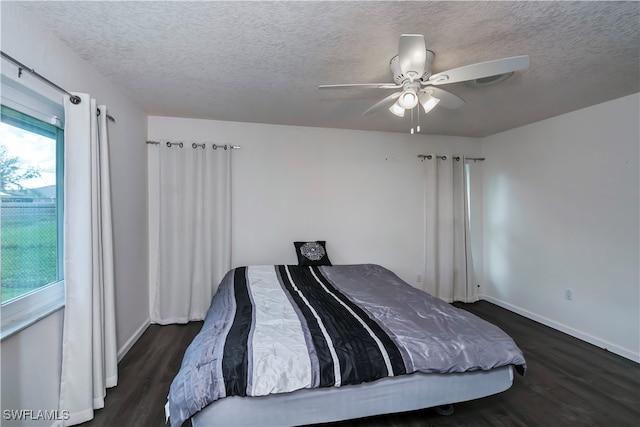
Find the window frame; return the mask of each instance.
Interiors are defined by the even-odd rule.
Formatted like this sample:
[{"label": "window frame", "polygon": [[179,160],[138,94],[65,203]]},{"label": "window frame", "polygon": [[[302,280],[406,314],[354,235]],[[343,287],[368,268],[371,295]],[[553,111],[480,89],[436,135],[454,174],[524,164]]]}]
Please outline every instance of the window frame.
[{"label": "window frame", "polygon": [[2,121],[30,132],[46,136],[56,140],[56,199],[61,202],[56,204],[57,236],[57,252],[56,281],[45,285],[1,304],[0,317],[1,326],[0,331],[0,342],[64,307],[65,298],[64,291],[63,252],[64,244],[63,240],[64,178],[64,132],[57,116],[53,116],[50,124],[17,109],[5,105],[5,99],[2,99]]}]

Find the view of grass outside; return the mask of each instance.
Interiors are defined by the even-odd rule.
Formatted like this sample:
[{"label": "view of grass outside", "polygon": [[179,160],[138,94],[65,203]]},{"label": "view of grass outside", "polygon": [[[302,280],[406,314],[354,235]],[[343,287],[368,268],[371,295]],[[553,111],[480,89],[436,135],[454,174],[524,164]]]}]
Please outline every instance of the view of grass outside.
[{"label": "view of grass outside", "polygon": [[1,226],[2,246],[1,251],[2,257],[2,302],[24,294],[47,284],[55,282],[57,278],[57,238],[55,214],[51,215],[35,210],[34,214],[26,214],[21,218],[8,220],[3,218]]},{"label": "view of grass outside", "polygon": [[[3,106],[0,127],[0,248],[1,268],[0,273],[1,299],[3,303],[59,280],[58,229],[56,187],[56,139],[48,136],[47,128],[42,132],[35,120],[26,116],[25,125],[21,126],[22,116],[17,112],[17,120],[10,115],[14,113]],[[6,122],[15,119],[10,125]],[[43,122],[42,126],[51,126]]]}]

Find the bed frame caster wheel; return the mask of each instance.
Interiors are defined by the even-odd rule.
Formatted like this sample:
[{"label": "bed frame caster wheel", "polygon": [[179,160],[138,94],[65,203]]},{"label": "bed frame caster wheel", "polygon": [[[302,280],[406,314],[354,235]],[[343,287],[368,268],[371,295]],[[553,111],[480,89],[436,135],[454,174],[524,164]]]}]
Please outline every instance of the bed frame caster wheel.
[{"label": "bed frame caster wheel", "polygon": [[432,408],[435,412],[439,414],[439,415],[448,416],[452,415],[454,412],[454,408],[452,404],[448,404],[446,405],[442,405]]}]

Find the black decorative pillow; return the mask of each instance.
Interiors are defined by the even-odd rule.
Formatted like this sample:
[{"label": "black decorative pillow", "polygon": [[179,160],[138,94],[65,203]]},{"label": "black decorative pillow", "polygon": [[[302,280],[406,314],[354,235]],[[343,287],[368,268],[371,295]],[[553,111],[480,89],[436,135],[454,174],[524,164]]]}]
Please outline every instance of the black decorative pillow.
[{"label": "black decorative pillow", "polygon": [[310,242],[294,242],[295,247],[298,260],[298,265],[303,266],[317,266],[326,265],[330,266],[332,265],[328,257],[327,252],[325,247],[326,241],[314,241]]}]

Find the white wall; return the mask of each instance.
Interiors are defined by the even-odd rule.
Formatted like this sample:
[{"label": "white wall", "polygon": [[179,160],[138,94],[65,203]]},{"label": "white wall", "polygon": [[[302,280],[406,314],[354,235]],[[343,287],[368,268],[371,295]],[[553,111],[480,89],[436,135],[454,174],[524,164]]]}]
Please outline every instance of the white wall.
[{"label": "white wall", "polygon": [[[59,386],[59,379],[61,367],[61,347],[60,342],[64,311],[60,310],[3,341],[1,345],[1,403],[2,411],[26,409],[38,410],[53,410],[58,408]],[[29,422],[8,421],[1,417],[0,424],[14,426],[22,425],[35,426],[50,426],[52,421],[41,420]]]},{"label": "white wall", "polygon": [[326,240],[329,257],[334,264],[377,263],[391,269],[408,282],[418,287],[417,274],[423,272],[424,188],[423,164],[416,156],[425,153],[480,155],[479,140],[471,138],[401,134],[239,123],[151,116],[148,120],[148,135],[151,140],[210,142],[239,145],[243,148],[233,151],[232,162],[233,205],[232,210],[232,266],[255,264],[296,264],[297,260],[292,242],[298,240]]},{"label": "white wall", "polygon": [[[146,115],[120,91],[64,45],[14,2],[1,2],[1,50],[27,65],[68,90],[89,93],[101,103],[105,104],[118,122],[109,126],[111,153],[116,285],[117,345],[124,352],[148,322],[147,250],[146,171]],[[62,321],[62,310],[2,342],[2,409],[57,409]],[[3,68],[3,73],[12,73],[12,68]],[[25,368],[25,361],[29,361],[30,369]],[[25,73],[24,79],[33,78]],[[38,355],[36,359],[30,359],[31,355]]]},{"label": "white wall", "polygon": [[[636,94],[485,138],[482,142],[484,161],[484,292],[489,299],[515,311],[634,360],[640,361],[639,198],[640,95]],[[573,289],[573,301],[565,300],[565,291]]]}]

